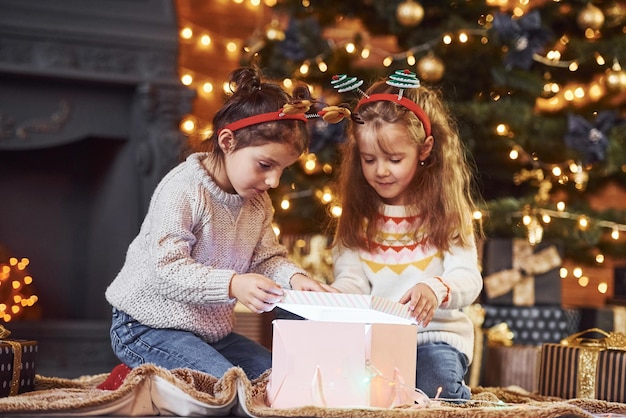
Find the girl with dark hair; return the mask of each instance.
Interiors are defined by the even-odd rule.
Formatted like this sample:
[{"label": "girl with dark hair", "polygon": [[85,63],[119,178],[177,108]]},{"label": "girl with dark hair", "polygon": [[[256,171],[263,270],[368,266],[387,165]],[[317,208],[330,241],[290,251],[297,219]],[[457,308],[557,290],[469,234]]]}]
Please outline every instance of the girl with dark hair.
[{"label": "girl with dark hair", "polygon": [[234,92],[214,117],[208,152],[194,152],[165,176],[154,191],[148,212],[137,236],[130,245],[121,271],[106,291],[106,298],[113,308],[111,334],[113,350],[120,360],[131,368],[144,363],[152,363],[167,369],[190,368],[220,377],[232,366],[241,367],[252,380],[271,367],[271,353],[264,347],[233,331],[235,305],[238,301],[255,313],[270,311],[281,298],[282,289],[325,291],[333,289],[309,277],[306,272],[287,259],[287,251],[278,242],[272,227],[273,210],[267,190],[278,186],[283,170],[295,162],[308,146],[305,113],[286,112],[292,98],[276,84],[265,82],[254,68],[243,68],[232,72],[229,82]]}]

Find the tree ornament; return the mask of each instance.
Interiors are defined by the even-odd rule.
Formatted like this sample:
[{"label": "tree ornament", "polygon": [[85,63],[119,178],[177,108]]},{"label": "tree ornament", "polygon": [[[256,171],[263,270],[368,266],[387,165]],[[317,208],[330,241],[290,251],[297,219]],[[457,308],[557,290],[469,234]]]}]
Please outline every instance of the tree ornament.
[{"label": "tree ornament", "polygon": [[350,77],[345,74],[341,74],[332,76],[331,85],[340,93],[342,93],[354,90],[357,90],[361,95],[365,96],[365,94],[360,88],[361,85],[363,85],[363,81],[355,77]]},{"label": "tree ornament", "polygon": [[622,25],[626,18],[626,4],[623,4],[618,1],[614,1],[614,2],[604,9],[605,19],[606,19],[605,24],[609,27],[616,27]]},{"label": "tree ornament", "polygon": [[416,2],[412,0],[407,0],[400,4],[399,4],[396,10],[396,16],[400,24],[407,27],[413,27],[419,25],[423,19],[424,15],[424,10],[421,4]]},{"label": "tree ornament", "polygon": [[572,149],[582,154],[583,164],[586,165],[604,161],[606,159],[609,142],[608,132],[623,120],[616,111],[600,111],[593,123],[588,121],[580,115],[568,114],[567,129],[564,139],[566,145]]},{"label": "tree ornament", "polygon": [[497,13],[494,18],[493,27],[501,39],[508,47],[504,60],[507,70],[514,67],[528,70],[531,66],[534,59],[534,55],[544,50],[546,43],[551,39],[551,32],[542,26],[541,18],[539,10],[535,9],[519,18],[514,18],[502,13]]},{"label": "tree ornament", "polygon": [[431,51],[430,53],[420,59],[417,63],[416,68],[420,78],[425,81],[434,82],[440,81],[445,72],[445,66],[442,60],[434,55]]},{"label": "tree ornament", "polygon": [[621,67],[616,58],[612,67],[606,71],[605,85],[610,91],[615,92],[626,91],[626,72]]},{"label": "tree ornament", "polygon": [[603,26],[605,19],[605,17],[602,10],[590,3],[588,3],[585,8],[580,11],[577,17],[577,22],[580,28],[584,30],[587,29],[599,30]]},{"label": "tree ornament", "polygon": [[409,88],[420,88],[420,82],[415,73],[413,73],[408,70],[398,70],[389,76],[389,78],[385,83],[392,86],[403,90]]}]

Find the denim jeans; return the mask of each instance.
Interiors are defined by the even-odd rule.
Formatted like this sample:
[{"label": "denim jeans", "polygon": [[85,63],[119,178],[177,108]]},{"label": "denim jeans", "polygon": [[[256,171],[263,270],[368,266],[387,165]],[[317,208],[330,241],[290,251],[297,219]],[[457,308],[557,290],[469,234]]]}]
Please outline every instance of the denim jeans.
[{"label": "denim jeans", "polygon": [[421,390],[431,399],[436,396],[438,388],[441,387],[442,391],[438,397],[445,399],[470,399],[471,392],[468,386],[464,382],[464,377],[468,369],[468,362],[466,356],[451,346],[445,343],[430,343],[418,345],[417,357],[416,380],[416,387]]},{"label": "denim jeans", "polygon": [[193,333],[188,331],[172,329],[158,329],[147,326],[140,323],[127,314],[114,308],[112,315],[112,323],[110,332],[113,351],[121,362],[132,368],[148,362],[169,370],[180,368],[187,368],[201,371],[219,378],[229,369],[235,366],[241,367],[250,379],[254,379],[271,367],[271,354],[269,350],[257,343],[241,335],[232,332],[222,339],[214,343],[209,343]]}]

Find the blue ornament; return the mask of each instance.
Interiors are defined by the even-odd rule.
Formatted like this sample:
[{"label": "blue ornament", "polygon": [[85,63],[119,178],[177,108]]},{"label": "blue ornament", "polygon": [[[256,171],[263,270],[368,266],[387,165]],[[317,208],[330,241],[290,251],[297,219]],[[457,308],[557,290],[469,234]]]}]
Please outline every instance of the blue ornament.
[{"label": "blue ornament", "polygon": [[567,123],[568,129],[564,138],[566,145],[572,149],[581,153],[584,164],[591,164],[605,160],[609,143],[608,132],[614,127],[623,121],[615,111],[604,111],[599,112],[594,123],[588,121],[580,115],[569,114]]},{"label": "blue ornament", "polygon": [[521,17],[516,19],[502,13],[497,13],[494,18],[493,27],[503,41],[509,48],[504,60],[507,68],[511,68],[515,67],[527,70],[531,67],[534,55],[544,50],[545,44],[549,41],[551,36],[549,31],[541,26],[541,18],[538,10],[536,9]]}]

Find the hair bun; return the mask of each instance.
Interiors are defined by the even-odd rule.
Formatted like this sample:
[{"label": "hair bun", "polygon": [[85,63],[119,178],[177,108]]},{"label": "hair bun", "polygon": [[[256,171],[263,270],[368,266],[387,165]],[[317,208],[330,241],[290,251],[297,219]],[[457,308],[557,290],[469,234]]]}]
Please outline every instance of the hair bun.
[{"label": "hair bun", "polygon": [[245,67],[234,71],[231,75],[229,82],[231,90],[235,93],[249,94],[254,91],[260,89],[262,81],[261,82],[262,76],[259,70],[251,67]]}]

